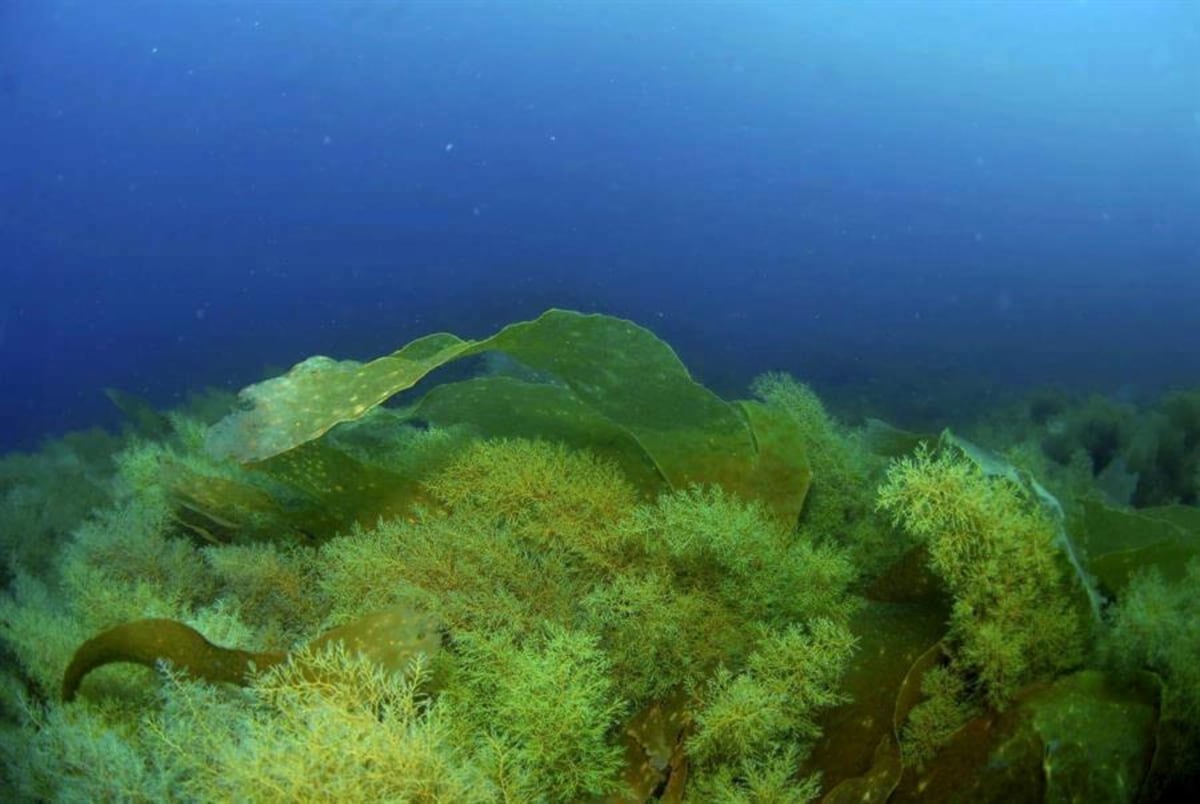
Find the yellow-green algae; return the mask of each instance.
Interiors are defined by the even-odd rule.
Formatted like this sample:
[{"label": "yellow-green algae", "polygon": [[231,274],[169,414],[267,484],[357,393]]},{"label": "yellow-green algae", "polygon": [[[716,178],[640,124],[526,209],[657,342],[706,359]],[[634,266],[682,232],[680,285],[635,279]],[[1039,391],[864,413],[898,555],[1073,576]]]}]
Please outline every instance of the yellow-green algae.
[{"label": "yellow-green algae", "polygon": [[[111,507],[78,527],[36,573],[13,564],[9,594],[0,600],[0,631],[14,659],[5,669],[4,785],[18,797],[40,799],[572,801],[720,801],[899,800],[935,793],[1064,799],[1085,792],[1127,801],[1180,790],[1197,743],[1194,591],[1200,570],[1177,571],[1194,543],[1193,508],[1129,512],[1062,494],[1061,516],[1051,518],[1027,476],[956,438],[906,435],[879,424],[858,431],[834,423],[811,390],[780,374],[756,382],[757,402],[725,402],[694,382],[672,352],[643,328],[615,319],[554,311],[477,342],[432,335],[368,365],[314,360],[245,394],[256,406],[216,425],[203,452],[203,424],[192,415],[146,416],[106,488]],[[402,411],[377,405],[441,364],[487,348],[502,348],[532,370],[519,377],[486,376],[434,387]],[[1113,603],[1115,629],[1086,617],[1077,582],[1094,572]],[[1064,648],[1049,658],[1032,633],[1059,633]],[[875,501],[904,527],[893,531]]]}]

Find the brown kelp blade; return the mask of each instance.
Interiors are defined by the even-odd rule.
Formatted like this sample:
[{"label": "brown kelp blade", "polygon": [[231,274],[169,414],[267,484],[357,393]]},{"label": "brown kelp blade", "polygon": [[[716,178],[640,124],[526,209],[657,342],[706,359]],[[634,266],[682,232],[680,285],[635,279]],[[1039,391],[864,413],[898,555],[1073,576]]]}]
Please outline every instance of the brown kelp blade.
[{"label": "brown kelp blade", "polygon": [[[250,406],[223,419],[210,430],[206,446],[211,454],[254,464],[316,440],[338,423],[356,420],[397,393],[413,387],[432,371],[455,360],[489,351],[503,352],[552,380],[544,384],[546,405],[562,399],[566,388],[573,409],[587,411],[587,417],[606,420],[638,444],[672,489],[697,484],[719,484],[730,491],[762,501],[783,520],[794,522],[803,504],[809,480],[802,439],[768,411],[730,404],[694,380],[673,350],[650,331],[631,322],[607,316],[552,309],[534,320],[512,324],[486,339],[471,342],[443,332],[418,339],[391,354],[366,363],[315,357],[300,363],[284,375],[247,387],[240,396]],[[762,426],[765,449],[761,449],[756,428]]]},{"label": "brown kelp blade", "polygon": [[252,652],[216,646],[193,628],[175,620],[154,618],[133,621],[113,627],[90,639],[78,648],[63,677],[62,694],[65,701],[73,700],[85,676],[93,670],[111,663],[133,663],[153,668],[164,660],[190,676],[214,682],[246,684],[252,673],[283,661],[287,654],[272,652]]},{"label": "brown kelp blade", "polygon": [[[93,670],[111,663],[133,663],[153,668],[163,661],[189,676],[215,683],[248,684],[254,675],[289,659],[289,654],[282,652],[254,652],[214,645],[195,629],[175,620],[154,618],[132,621],[108,629],[80,646],[64,674],[62,689],[63,700],[70,701],[74,699],[85,676]],[[419,652],[431,657],[441,648],[441,627],[436,620],[406,607],[397,606],[367,615],[332,629],[310,642],[307,650],[322,650],[339,642],[349,652],[369,660],[388,672],[401,672]]]}]

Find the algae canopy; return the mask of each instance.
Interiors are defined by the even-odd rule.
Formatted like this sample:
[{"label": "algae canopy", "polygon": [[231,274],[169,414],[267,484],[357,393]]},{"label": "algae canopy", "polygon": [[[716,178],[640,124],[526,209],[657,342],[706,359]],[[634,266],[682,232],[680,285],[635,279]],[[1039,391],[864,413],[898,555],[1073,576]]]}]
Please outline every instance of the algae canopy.
[{"label": "algae canopy", "polygon": [[[553,310],[475,341],[434,333],[367,363],[316,357],[242,391],[239,407],[205,423],[185,412],[157,413],[129,394],[109,393],[138,429],[119,448],[100,512],[75,528],[41,572],[17,566],[11,592],[0,601],[0,633],[15,660],[5,678],[13,694],[0,735],[11,787],[28,799],[563,801],[798,801],[1154,799],[1186,788],[1199,744],[1200,687],[1190,655],[1200,589],[1200,522],[1190,506],[1122,510],[1017,453],[988,450],[955,433],[913,435],[871,419],[859,429],[835,421],[810,389],[784,374],[759,377],[752,400],[726,401],[694,380],[673,350],[643,326],[608,316]],[[434,384],[438,368],[491,351],[508,355],[507,370]]]}]

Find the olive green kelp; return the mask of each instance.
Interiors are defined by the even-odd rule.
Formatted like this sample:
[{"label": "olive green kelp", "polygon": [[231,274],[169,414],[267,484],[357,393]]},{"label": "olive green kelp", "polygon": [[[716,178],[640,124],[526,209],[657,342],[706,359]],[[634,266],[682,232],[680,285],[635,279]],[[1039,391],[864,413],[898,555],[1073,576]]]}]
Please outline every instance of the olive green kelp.
[{"label": "olive green kelp", "polygon": [[401,391],[412,388],[430,372],[453,361],[489,351],[501,351],[547,378],[545,382],[490,378],[440,386],[413,410],[435,424],[469,422],[494,435],[542,436],[612,457],[643,489],[650,474],[675,489],[694,484],[717,484],[747,499],[762,501],[779,518],[794,522],[804,502],[810,474],[799,430],[789,418],[755,402],[728,403],[693,380],[673,350],[648,330],[623,319],[551,309],[533,321],[514,323],[483,340],[466,340],[444,332],[419,338],[391,354],[365,363],[312,356],[285,374],[245,388],[240,396],[249,406],[226,417],[211,428],[206,445],[211,454],[245,463],[258,463],[316,440],[338,423],[356,420]]}]

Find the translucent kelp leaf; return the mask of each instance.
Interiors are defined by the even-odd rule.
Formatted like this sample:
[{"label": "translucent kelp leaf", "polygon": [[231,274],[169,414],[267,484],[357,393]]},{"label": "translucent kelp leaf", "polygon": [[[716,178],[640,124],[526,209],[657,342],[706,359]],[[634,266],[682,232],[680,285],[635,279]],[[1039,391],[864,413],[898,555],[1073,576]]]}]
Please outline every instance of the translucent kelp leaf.
[{"label": "translucent kelp leaf", "polygon": [[794,522],[800,514],[811,480],[811,472],[804,448],[803,433],[797,420],[785,411],[754,401],[744,401],[737,403],[748,420],[754,440],[755,454],[744,471],[726,477],[720,481],[726,488],[747,498],[756,498],[765,503],[781,521]]},{"label": "translucent kelp leaf", "polygon": [[1077,529],[1082,535],[1081,542],[1088,555],[1088,568],[1107,590],[1118,595],[1137,572],[1155,568],[1169,581],[1183,580],[1189,560],[1200,555],[1200,509],[1177,506],[1166,506],[1135,511],[1114,508],[1096,500],[1090,499],[1082,502],[1082,513]]},{"label": "translucent kelp leaf", "polygon": [[421,495],[418,479],[363,462],[323,442],[311,442],[255,465],[255,470],[298,493],[287,511],[289,520],[306,529],[312,537],[328,537],[354,523],[373,525],[380,517],[389,518],[405,513]]},{"label": "translucent kelp leaf", "polygon": [[371,661],[386,671],[396,673],[404,671],[412,659],[419,653],[431,658],[439,652],[442,644],[441,625],[435,618],[404,606],[394,606],[358,618],[329,630],[308,644],[305,650],[320,651],[336,643],[342,644],[347,651]]},{"label": "translucent kelp leaf", "polygon": [[228,477],[196,471],[179,462],[164,462],[160,478],[167,491],[175,521],[203,541],[216,544],[279,540],[287,543],[322,541],[355,523],[372,524],[380,518],[404,514],[420,497],[419,479],[368,464],[323,442],[312,442],[254,465],[250,470],[230,473]]},{"label": "translucent kelp leaf", "polygon": [[[429,372],[457,358],[499,349],[557,382],[543,385],[546,405],[567,400],[559,386],[569,389],[574,398],[567,403],[578,413],[577,401],[636,440],[672,488],[714,483],[764,501],[783,518],[796,518],[807,490],[807,466],[799,436],[757,412],[746,414],[694,381],[672,349],[649,331],[623,319],[551,309],[534,321],[515,323],[483,341],[466,341],[445,333],[424,337],[383,358],[365,363],[311,357],[284,375],[246,388],[240,396],[252,407],[232,414],[210,429],[207,450],[246,463],[264,460],[316,439],[339,422],[355,420],[396,393],[412,387]],[[768,447],[761,452],[751,425],[764,424],[763,442]],[[569,411],[559,417],[564,421],[573,418]]]},{"label": "translucent kelp leaf", "polygon": [[622,777],[623,783],[620,791],[607,799],[611,802],[645,802],[651,800],[674,802],[681,801],[687,774],[687,765],[684,746],[691,724],[688,696],[677,694],[666,700],[649,704],[630,719],[623,730],[622,740],[625,750],[625,769]]},{"label": "translucent kelp leaf", "polygon": [[410,415],[441,427],[469,424],[485,437],[543,439],[589,450],[599,456],[613,461],[639,490],[653,494],[665,487],[665,479],[641,444],[624,428],[614,423],[581,400],[566,386],[527,382],[511,377],[484,377],[435,387],[410,410]]},{"label": "translucent kelp leaf", "polygon": [[1155,740],[1159,704],[1154,687],[1130,688],[1116,685],[1109,677],[1099,671],[1085,671],[1056,682],[1045,694],[1032,696],[1028,704],[1032,714],[1030,727],[1037,732],[1044,748],[1042,766],[1046,788],[1045,801],[1135,801],[1149,769],[1149,759]]},{"label": "translucent kelp leaf", "polygon": [[646,450],[674,489],[697,483],[723,483],[735,480],[756,458],[753,439],[746,423],[734,407],[693,380],[673,350],[648,330],[628,321],[606,316],[551,310],[534,321],[510,325],[480,347],[502,349],[528,366],[551,375],[569,387],[577,397],[600,414],[630,432]]},{"label": "translucent kelp leaf", "polygon": [[104,392],[106,396],[124,415],[135,433],[139,436],[153,440],[163,440],[172,433],[173,427],[169,419],[158,411],[146,400],[136,395],[113,388],[105,388]]},{"label": "translucent kelp leaf", "polygon": [[936,443],[939,437],[937,434],[919,433],[902,430],[876,418],[867,418],[862,435],[864,447],[873,454],[887,458],[900,458],[912,453],[922,444],[931,445]]},{"label": "translucent kelp leaf", "polygon": [[920,691],[920,676],[912,670],[921,663],[933,644],[940,650],[940,639],[944,631],[946,612],[941,606],[881,603],[871,601],[851,621],[851,630],[860,642],[839,688],[852,700],[828,711],[819,719],[822,735],[801,767],[802,774],[820,771],[828,791],[825,801],[885,801],[898,781],[902,770],[897,723],[903,721],[916,698],[908,689]]},{"label": "translucent kelp leaf", "polygon": [[201,541],[215,544],[236,543],[283,538],[290,541],[303,537],[303,533],[295,531],[290,517],[269,492],[247,481],[203,473],[175,461],[164,461],[160,470],[160,480],[167,492],[174,520]]},{"label": "translucent kelp leaf", "polygon": [[1003,713],[991,712],[970,721],[956,732],[946,747],[924,769],[907,768],[892,801],[966,800],[975,801],[1011,801],[1018,800],[1131,802],[1137,800],[1149,772],[1156,742],[1161,696],[1160,686],[1141,678],[1123,684],[1101,671],[1085,670],[1049,684],[1038,683],[1021,692]]},{"label": "translucent kelp leaf", "polygon": [[464,354],[474,344],[445,332],[418,339],[392,354],[364,364],[356,361],[337,361],[321,356],[308,358],[283,375],[247,387],[240,392],[239,398],[251,407],[231,414],[215,424],[208,433],[205,446],[212,455],[232,457],[243,463],[255,462],[280,454],[319,437],[338,423],[357,419],[395,394],[412,386],[431,371]]},{"label": "translucent kelp leaf", "polygon": [[822,799],[825,804],[865,804],[888,801],[902,778],[904,770],[903,757],[898,737],[902,725],[921,698],[921,683],[925,673],[940,663],[945,655],[940,640],[920,654],[911,664],[896,689],[894,702],[885,720],[886,727],[876,746],[869,769],[863,775],[845,780],[829,791]]}]

